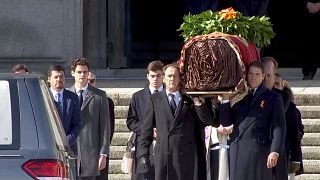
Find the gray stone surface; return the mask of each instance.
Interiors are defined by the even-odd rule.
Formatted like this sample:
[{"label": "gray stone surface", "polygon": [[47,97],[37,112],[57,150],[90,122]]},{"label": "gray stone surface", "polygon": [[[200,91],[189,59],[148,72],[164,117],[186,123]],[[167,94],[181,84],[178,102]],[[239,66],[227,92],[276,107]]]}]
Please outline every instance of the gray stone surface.
[{"label": "gray stone surface", "polygon": [[118,119],[126,119],[128,114],[128,111],[129,107],[127,106],[115,106],[115,118]]},{"label": "gray stone surface", "polygon": [[50,64],[55,63],[59,63],[64,65],[68,65],[68,61],[75,57],[82,55],[82,0],[63,1],[59,0],[0,0],[0,63],[1,65],[0,72],[7,72],[11,68],[13,64],[20,63],[27,64],[31,71],[41,72],[45,72]]},{"label": "gray stone surface", "polygon": [[303,146],[302,148],[303,158],[305,159],[309,159],[320,160],[320,147],[318,146]]},{"label": "gray stone surface", "polygon": [[304,146],[320,146],[320,140],[319,142],[320,137],[320,133],[305,133],[302,140],[301,144]]},{"label": "gray stone surface", "polygon": [[126,123],[126,119],[116,119],[115,128],[115,132],[129,132],[129,130]]},{"label": "gray stone surface", "polygon": [[320,119],[303,119],[302,122],[304,126],[304,131],[308,133],[308,132],[312,132],[316,133],[314,132],[320,133]]}]

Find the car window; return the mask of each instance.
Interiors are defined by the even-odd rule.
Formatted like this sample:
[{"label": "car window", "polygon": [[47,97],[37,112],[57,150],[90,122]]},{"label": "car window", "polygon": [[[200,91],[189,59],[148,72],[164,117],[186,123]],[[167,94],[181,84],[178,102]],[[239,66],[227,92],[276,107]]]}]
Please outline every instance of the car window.
[{"label": "car window", "polygon": [[[17,81],[15,80],[0,80],[0,112],[1,116],[0,121],[0,149],[19,149],[20,145],[20,123],[19,125],[20,120],[19,107],[18,102],[19,102],[18,98],[18,94]],[[14,113],[14,112],[18,112],[19,113]],[[15,129],[15,131],[12,130]]]},{"label": "car window", "polygon": [[40,80],[40,85],[42,93],[44,96],[44,100],[48,117],[50,122],[50,124],[53,130],[57,146],[59,150],[65,151],[69,151],[70,149],[68,145],[66,137],[60,118],[58,114],[55,106],[48,88],[47,85],[44,80]]},{"label": "car window", "polygon": [[0,112],[1,116],[0,121],[0,144],[3,145],[8,145],[12,144],[12,119],[11,110],[10,91],[9,82],[7,81],[0,81],[0,92],[1,96],[0,107]]}]

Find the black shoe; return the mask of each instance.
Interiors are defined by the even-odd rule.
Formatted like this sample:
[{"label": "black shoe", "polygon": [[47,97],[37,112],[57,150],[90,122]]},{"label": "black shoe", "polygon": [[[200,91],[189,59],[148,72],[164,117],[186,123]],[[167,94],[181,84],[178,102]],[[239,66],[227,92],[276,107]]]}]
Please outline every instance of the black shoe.
[{"label": "black shoe", "polygon": [[311,75],[305,75],[303,78],[303,80],[313,80],[313,76]]}]

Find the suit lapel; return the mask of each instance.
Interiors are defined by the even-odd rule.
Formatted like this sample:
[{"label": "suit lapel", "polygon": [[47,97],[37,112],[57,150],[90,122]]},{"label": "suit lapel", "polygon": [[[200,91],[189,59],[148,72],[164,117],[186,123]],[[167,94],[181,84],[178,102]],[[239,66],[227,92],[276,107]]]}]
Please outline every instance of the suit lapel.
[{"label": "suit lapel", "polygon": [[87,94],[82,105],[81,110],[83,110],[89,102],[90,102],[94,95],[94,93],[93,93],[91,88],[90,85],[88,85]]},{"label": "suit lapel", "polygon": [[256,119],[256,116],[248,116],[251,114],[257,114],[256,112],[257,110],[255,106],[254,106],[257,100],[261,99],[261,97],[260,97],[266,90],[266,88],[264,84],[261,84],[258,89],[257,89],[253,98],[250,104],[250,106],[247,114],[245,119],[239,124],[239,133],[238,137],[241,137],[244,132],[251,126]]},{"label": "suit lapel", "polygon": [[[183,114],[185,114],[185,113],[188,109],[188,107],[186,99],[188,97],[185,97],[185,96],[181,94],[181,99],[179,103],[178,108],[175,114],[176,114],[174,118],[172,123],[171,124],[169,132],[175,128],[179,123],[179,122],[182,118]],[[170,107],[169,108],[170,110]]]},{"label": "suit lapel", "polygon": [[167,125],[168,131],[171,126],[171,124],[174,120],[174,117],[171,111],[169,103],[166,92],[164,89],[161,93],[160,91],[159,98],[159,102],[160,106],[158,107],[163,107],[164,111],[163,114],[168,117],[167,120],[169,121],[165,122]]},{"label": "suit lapel", "polygon": [[69,95],[66,90],[64,90],[62,102],[62,109],[63,119],[66,119],[67,112],[66,114],[67,111],[67,107],[69,102],[68,94]]},{"label": "suit lapel", "polygon": [[259,99],[260,95],[266,91],[266,86],[262,83],[258,88],[256,91],[254,96],[250,104],[250,109],[252,109],[252,107],[255,103],[258,97]]}]

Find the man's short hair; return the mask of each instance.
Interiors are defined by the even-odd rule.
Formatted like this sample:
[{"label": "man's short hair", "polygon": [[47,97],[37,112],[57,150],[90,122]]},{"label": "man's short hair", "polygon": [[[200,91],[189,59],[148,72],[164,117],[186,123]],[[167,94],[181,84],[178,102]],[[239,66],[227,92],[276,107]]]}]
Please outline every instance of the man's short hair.
[{"label": "man's short hair", "polygon": [[277,77],[282,78],[282,77],[279,73],[275,73],[275,77]]},{"label": "man's short hair", "polygon": [[87,66],[88,70],[90,70],[90,64],[88,60],[84,57],[78,57],[80,58],[75,58],[72,63],[71,66],[71,71],[72,71],[74,72],[77,66]]},{"label": "man's short hair", "polygon": [[14,73],[18,71],[24,70],[25,72],[29,72],[29,70],[28,70],[26,65],[22,64],[16,64],[16,65],[12,67],[11,72]]},{"label": "man's short hair", "polygon": [[49,67],[48,73],[48,77],[50,77],[52,75],[52,71],[63,71],[65,74],[65,70],[63,66],[59,65],[53,65]]},{"label": "man's short hair", "polygon": [[274,68],[275,72],[276,71],[278,67],[278,63],[275,59],[275,58],[270,56],[266,56],[261,58],[261,62],[264,64],[268,62],[272,62],[274,65],[275,70]]},{"label": "man's short hair", "polygon": [[162,71],[164,66],[164,64],[159,60],[155,60],[157,61],[153,61],[148,64],[147,69],[147,73],[148,75],[150,71],[158,71],[158,70]]},{"label": "man's short hair", "polygon": [[264,71],[264,66],[262,62],[258,61],[253,61],[255,62],[251,62],[248,66],[248,72],[250,68],[253,67],[259,68],[262,72],[262,74],[266,73]]}]

